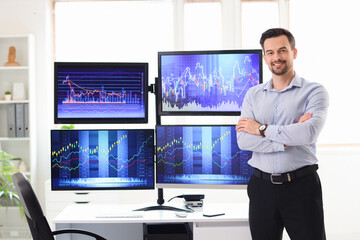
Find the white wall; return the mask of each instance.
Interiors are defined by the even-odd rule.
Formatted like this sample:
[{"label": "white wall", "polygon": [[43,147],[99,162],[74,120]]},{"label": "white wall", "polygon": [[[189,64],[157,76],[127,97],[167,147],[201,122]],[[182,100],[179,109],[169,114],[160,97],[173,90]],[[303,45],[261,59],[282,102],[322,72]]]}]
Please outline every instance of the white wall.
[{"label": "white wall", "polygon": [[50,166],[49,158],[50,152],[49,142],[50,136],[49,131],[53,117],[52,107],[53,102],[52,97],[52,83],[53,79],[52,72],[52,48],[52,23],[51,8],[52,4],[51,0],[0,0],[0,34],[6,35],[27,34],[33,34],[35,39],[35,75],[36,89],[37,121],[36,125],[37,131],[37,161],[36,168],[34,172],[39,173],[32,177],[32,181],[36,183],[35,189],[39,196],[41,202],[44,203],[44,188],[45,180],[49,178]]},{"label": "white wall", "polygon": [[360,239],[360,222],[358,218],[360,213],[360,185],[359,174],[358,172],[360,168],[360,146],[349,147],[320,147],[318,150],[318,154],[320,162],[320,168],[319,173],[321,180],[323,189],[324,207],[327,233],[330,240],[332,239],[351,240]]},{"label": "white wall", "polygon": [[[35,35],[36,47],[36,65],[37,123],[37,150],[38,154],[37,163],[37,176],[32,176],[36,184],[36,190],[41,202],[44,206],[45,198],[44,194],[45,190],[45,182],[50,176],[50,160],[49,132],[52,125],[53,117],[52,106],[53,102],[52,95],[53,90],[52,59],[52,29],[51,0],[0,0],[0,34],[22,34],[31,33]],[[320,168],[319,173],[323,184],[325,216],[328,239],[336,239],[349,240],[360,239],[360,222],[357,217],[360,213],[360,182],[357,171],[360,169],[360,146],[353,146],[351,147],[319,147],[318,154],[320,161]],[[206,194],[205,201],[209,202],[232,201],[236,201],[247,202],[246,190],[221,190],[222,194],[218,194],[218,190],[205,190],[204,193]],[[183,190],[175,190],[165,190],[165,196],[167,200],[174,195],[183,193]],[[156,194],[148,193],[145,195],[150,197],[144,201],[155,201]],[[352,24],[344,21],[343,25]],[[356,110],[357,108],[348,107],[348,109]],[[340,59],[333,58],[335,62]],[[356,125],[352,120],[351,124]]]}]

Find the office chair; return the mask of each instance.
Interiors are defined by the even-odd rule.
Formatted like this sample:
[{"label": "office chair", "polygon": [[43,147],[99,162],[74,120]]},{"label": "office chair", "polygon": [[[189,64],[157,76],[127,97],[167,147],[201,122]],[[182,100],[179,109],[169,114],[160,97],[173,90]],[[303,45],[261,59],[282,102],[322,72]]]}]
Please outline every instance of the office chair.
[{"label": "office chair", "polygon": [[52,232],[46,218],[43,213],[42,209],[29,181],[22,172],[17,172],[12,175],[12,179],[20,199],[21,204],[23,207],[30,230],[32,236],[34,240],[55,240],[54,236],[59,234],[70,233],[86,235],[90,236],[98,240],[106,240],[106,239],[94,233],[82,230],[76,229],[65,229]]}]

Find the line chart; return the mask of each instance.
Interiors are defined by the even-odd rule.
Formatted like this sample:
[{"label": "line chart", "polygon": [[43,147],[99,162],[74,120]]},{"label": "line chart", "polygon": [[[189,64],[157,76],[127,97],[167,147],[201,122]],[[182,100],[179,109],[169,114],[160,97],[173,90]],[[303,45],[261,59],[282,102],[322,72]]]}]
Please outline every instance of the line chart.
[{"label": "line chart", "polygon": [[[62,84],[67,84],[69,88],[67,95],[62,102],[64,104],[87,104],[91,103],[96,104],[106,104],[110,103],[125,104],[139,104],[141,99],[141,94],[134,94],[130,90],[128,94],[122,87],[121,92],[113,92],[115,91],[107,92],[104,88],[104,86],[101,87],[101,89],[95,89],[85,88],[81,86],[77,85],[77,84],[70,80],[70,76],[66,76],[66,80],[64,80]],[[78,93],[77,93],[75,89],[78,89]]]},{"label": "line chart", "polygon": [[248,89],[260,83],[260,75],[259,54],[247,54],[192,55],[169,55],[162,56],[161,77],[162,111],[213,111],[217,112],[236,111],[240,112],[243,99]]},{"label": "line chart", "polygon": [[60,187],[66,186],[70,184],[76,185],[86,183],[90,186],[95,183],[100,184],[102,179],[109,183],[113,182],[105,180],[111,178],[122,178],[126,183],[128,178],[132,178],[134,181],[128,183],[128,187],[140,186],[153,184],[154,174],[153,170],[154,168],[153,144],[154,146],[153,130],[66,130],[52,131],[51,150],[51,162],[52,176],[56,179],[56,184]]},{"label": "line chart", "polygon": [[142,118],[145,116],[146,94],[146,75],[145,70],[140,68],[134,69],[129,69],[118,67],[110,67],[103,68],[78,66],[73,68],[67,67],[58,67],[56,75],[56,91],[57,97],[56,102],[58,118],[99,118],[100,113],[102,118]]},{"label": "line chart", "polygon": [[239,149],[236,142],[236,132],[234,126],[157,126],[157,172],[158,182],[165,183],[198,183],[202,184],[211,182],[211,184],[221,184],[228,183],[237,184],[247,182],[252,173],[252,168],[246,163],[252,156],[252,152]]}]

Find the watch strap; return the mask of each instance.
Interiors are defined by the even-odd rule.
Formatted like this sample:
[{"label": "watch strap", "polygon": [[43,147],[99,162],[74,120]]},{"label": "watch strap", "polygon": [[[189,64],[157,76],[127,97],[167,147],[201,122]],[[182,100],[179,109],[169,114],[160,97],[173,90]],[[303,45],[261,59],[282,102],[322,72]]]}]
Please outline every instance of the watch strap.
[{"label": "watch strap", "polygon": [[[266,127],[261,130],[259,128],[259,131],[262,137],[265,137],[265,130],[266,130],[268,125],[265,124],[264,126]],[[263,126],[262,124],[261,126]]]}]

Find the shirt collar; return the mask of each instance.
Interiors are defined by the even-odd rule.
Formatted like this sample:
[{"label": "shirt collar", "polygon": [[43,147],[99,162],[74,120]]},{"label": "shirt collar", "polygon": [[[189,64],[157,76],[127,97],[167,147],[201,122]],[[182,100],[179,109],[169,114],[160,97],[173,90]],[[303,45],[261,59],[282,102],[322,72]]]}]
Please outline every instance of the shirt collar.
[{"label": "shirt collar", "polygon": [[[282,92],[292,88],[293,87],[301,87],[302,85],[301,77],[295,72],[295,74],[292,80],[289,85],[284,90],[283,88]],[[270,81],[266,82],[263,87],[263,91],[272,91],[273,89],[273,80],[271,77]]]}]

